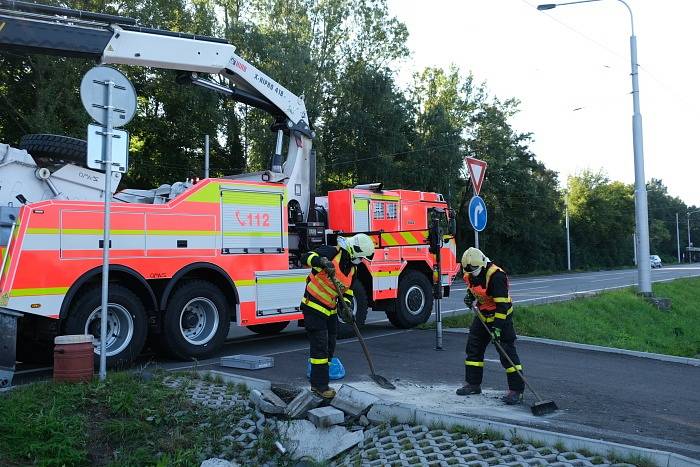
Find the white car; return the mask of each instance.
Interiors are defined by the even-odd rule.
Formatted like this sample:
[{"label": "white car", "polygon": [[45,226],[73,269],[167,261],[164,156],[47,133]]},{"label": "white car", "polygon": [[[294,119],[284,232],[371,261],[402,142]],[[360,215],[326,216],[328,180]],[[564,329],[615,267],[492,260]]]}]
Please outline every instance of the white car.
[{"label": "white car", "polygon": [[651,268],[661,268],[662,266],[662,262],[659,256],[657,255],[651,255],[650,258]]}]

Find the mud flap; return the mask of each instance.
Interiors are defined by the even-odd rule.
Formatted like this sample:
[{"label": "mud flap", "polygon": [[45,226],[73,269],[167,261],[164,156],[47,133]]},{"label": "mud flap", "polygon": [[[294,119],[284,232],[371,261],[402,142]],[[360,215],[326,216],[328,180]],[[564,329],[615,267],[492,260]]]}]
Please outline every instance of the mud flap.
[{"label": "mud flap", "polygon": [[0,308],[0,389],[11,386],[15,370],[16,356],[17,331],[18,327],[17,320],[24,315],[20,313]]}]

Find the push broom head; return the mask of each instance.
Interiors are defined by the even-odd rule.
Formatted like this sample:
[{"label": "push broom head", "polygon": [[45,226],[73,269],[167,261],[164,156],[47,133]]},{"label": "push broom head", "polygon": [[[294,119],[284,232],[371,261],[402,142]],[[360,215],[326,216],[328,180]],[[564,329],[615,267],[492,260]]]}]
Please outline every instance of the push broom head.
[{"label": "push broom head", "polygon": [[531,411],[533,415],[538,416],[546,415],[554,412],[558,410],[558,408],[554,401],[550,400],[545,401],[539,401],[534,403],[531,407]]}]

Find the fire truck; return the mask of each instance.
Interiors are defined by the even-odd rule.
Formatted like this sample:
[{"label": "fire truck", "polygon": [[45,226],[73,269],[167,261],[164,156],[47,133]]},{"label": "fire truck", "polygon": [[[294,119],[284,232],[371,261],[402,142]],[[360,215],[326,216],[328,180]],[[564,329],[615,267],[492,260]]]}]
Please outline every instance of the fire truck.
[{"label": "fire truck", "polygon": [[[373,261],[363,261],[353,285],[355,319],[363,324],[369,309],[383,311],[394,326],[405,329],[427,321],[432,311],[434,285],[447,293],[458,268],[453,233],[440,234],[438,249],[442,260],[437,272],[435,249],[429,245],[429,222],[436,217],[449,224],[450,214],[445,199],[438,193],[385,189],[378,183],[329,192],[325,197],[316,195],[316,157],[304,101],[236,54],[235,47],[220,39],[145,28],[130,18],[5,0],[0,3],[0,48],[90,58],[102,64],[117,64],[177,70],[179,79],[270,113],[277,146],[266,171],[164,185],[150,190],[128,189],[104,193],[104,173],[86,168],[85,141],[53,135],[27,135],[17,148],[0,143],[0,312],[17,318],[13,329],[6,318],[0,336],[6,349],[19,348],[19,358],[62,334],[99,334],[104,196],[112,196],[107,354],[108,364],[127,363],[140,354],[147,341],[181,359],[198,359],[212,354],[225,340],[232,322],[261,334],[278,334],[292,321],[304,322],[299,307],[309,270],[299,261],[303,253],[324,244],[335,244],[338,237],[363,232],[371,235],[377,248]],[[210,74],[227,78],[227,87],[207,78]],[[116,188],[122,174],[115,172],[112,186]]]}]

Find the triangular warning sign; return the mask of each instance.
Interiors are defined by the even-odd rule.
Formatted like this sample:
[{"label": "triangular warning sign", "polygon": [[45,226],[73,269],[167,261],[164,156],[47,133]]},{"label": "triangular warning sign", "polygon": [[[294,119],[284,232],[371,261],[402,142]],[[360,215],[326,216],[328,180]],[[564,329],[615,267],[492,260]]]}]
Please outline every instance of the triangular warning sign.
[{"label": "triangular warning sign", "polygon": [[484,178],[485,173],[487,166],[487,162],[474,158],[470,157],[466,157],[465,161],[467,165],[470,177],[474,190],[475,195],[479,195],[480,191]]}]

